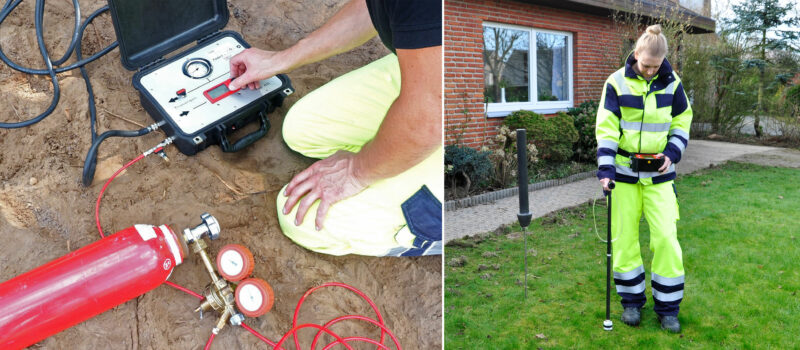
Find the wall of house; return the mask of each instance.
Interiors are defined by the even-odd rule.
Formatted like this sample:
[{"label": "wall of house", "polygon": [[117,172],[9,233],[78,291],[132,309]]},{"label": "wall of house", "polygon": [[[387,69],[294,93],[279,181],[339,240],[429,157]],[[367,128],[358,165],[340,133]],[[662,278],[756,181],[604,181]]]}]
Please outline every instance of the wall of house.
[{"label": "wall of house", "polygon": [[444,14],[445,134],[445,144],[458,144],[479,148],[485,144],[485,140],[493,137],[504,118],[485,118],[484,113],[483,93],[484,89],[483,38],[482,23],[486,21],[569,32],[573,33],[573,79],[575,106],[588,99],[600,99],[603,82],[616,68],[618,50],[611,18],[505,0],[488,1],[474,0],[444,0]]}]

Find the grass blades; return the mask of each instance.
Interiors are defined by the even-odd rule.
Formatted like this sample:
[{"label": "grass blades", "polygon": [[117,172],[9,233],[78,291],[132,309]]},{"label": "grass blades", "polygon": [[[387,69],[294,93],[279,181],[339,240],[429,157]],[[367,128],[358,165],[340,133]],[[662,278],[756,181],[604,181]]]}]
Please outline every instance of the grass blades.
[{"label": "grass blades", "polygon": [[[619,318],[622,311],[618,297],[612,290],[612,318],[615,330],[608,332],[602,330],[605,310],[605,246],[594,233],[591,203],[560,211],[534,221],[528,228],[528,300],[523,300],[523,242],[521,228],[517,225],[481,235],[451,242],[446,246],[445,287],[445,348],[450,349],[622,348],[761,349],[796,348],[800,325],[800,270],[800,171],[738,163],[728,163],[693,175],[682,176],[677,184],[681,215],[678,230],[686,272],[685,294],[679,317],[684,331],[679,336],[661,330],[654,312],[650,282],[649,230],[646,221],[640,224],[640,238],[647,279],[647,298],[641,325],[635,328],[624,325]],[[598,235],[605,237],[606,209],[604,200],[599,200],[596,208]]]}]

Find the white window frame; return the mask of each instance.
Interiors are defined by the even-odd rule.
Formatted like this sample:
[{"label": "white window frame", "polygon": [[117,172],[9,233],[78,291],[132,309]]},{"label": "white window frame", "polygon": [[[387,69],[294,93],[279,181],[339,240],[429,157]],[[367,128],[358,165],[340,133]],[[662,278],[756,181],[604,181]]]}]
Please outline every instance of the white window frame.
[{"label": "white window frame", "polygon": [[[537,73],[536,69],[537,55],[536,49],[537,33],[545,33],[563,35],[567,37],[568,89],[569,98],[565,101],[544,101],[522,102],[490,103],[486,104],[486,112],[488,117],[503,117],[508,115],[512,112],[520,110],[528,110],[542,114],[551,114],[574,107],[574,96],[573,81],[574,77],[573,66],[573,33],[567,32],[543,29],[493,22],[483,22],[482,27],[482,31],[487,27],[501,28],[526,31],[529,33],[529,96],[534,99],[538,99]],[[482,61],[485,67],[485,62]],[[485,76],[483,78],[485,83]]]}]

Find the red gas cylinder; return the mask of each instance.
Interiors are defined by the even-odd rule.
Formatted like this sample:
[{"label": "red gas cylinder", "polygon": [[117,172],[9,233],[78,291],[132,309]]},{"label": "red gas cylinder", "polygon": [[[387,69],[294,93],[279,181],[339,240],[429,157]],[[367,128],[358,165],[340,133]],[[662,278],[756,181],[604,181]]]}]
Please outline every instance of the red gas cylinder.
[{"label": "red gas cylinder", "polygon": [[179,237],[168,226],[135,225],[100,240],[10,280],[0,284],[0,349],[20,349],[28,346],[154,289],[168,279],[174,268],[182,262],[185,254]]}]

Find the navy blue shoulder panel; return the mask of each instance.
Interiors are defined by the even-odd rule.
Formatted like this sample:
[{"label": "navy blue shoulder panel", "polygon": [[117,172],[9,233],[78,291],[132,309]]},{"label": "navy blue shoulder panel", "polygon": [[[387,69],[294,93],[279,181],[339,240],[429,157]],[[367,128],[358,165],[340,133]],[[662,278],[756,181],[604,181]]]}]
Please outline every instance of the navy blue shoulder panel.
[{"label": "navy blue shoulder panel", "polygon": [[604,108],[610,111],[615,114],[619,118],[621,118],[621,114],[618,97],[616,91],[610,83],[606,83],[606,95],[604,103]]},{"label": "navy blue shoulder panel", "polygon": [[687,99],[683,88],[682,83],[679,83],[677,88],[676,88],[672,102],[672,110],[671,115],[674,117],[679,115],[685,111],[688,107]]}]

